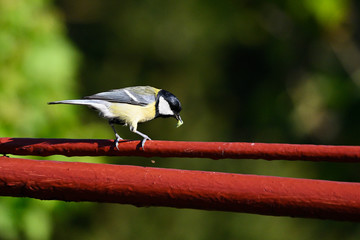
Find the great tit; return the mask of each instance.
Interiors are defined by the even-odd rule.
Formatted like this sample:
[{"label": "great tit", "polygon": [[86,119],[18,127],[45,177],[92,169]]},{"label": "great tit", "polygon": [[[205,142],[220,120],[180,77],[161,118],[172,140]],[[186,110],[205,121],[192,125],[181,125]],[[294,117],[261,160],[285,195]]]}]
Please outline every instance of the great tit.
[{"label": "great tit", "polygon": [[178,120],[177,127],[181,126],[183,122],[179,114],[182,108],[180,102],[176,96],[165,90],[156,88],[149,86],[137,86],[118,89],[116,89],[87,96],[82,99],[57,101],[47,103],[50,104],[64,104],[85,105],[98,111],[101,116],[107,119],[115,134],[115,145],[118,149],[118,142],[122,139],[116,131],[114,124],[128,125],[131,131],[143,137],[141,144],[142,148],[147,140],[151,140],[148,136],[138,131],[137,128],[138,123],[149,121],[158,117],[173,117]]}]

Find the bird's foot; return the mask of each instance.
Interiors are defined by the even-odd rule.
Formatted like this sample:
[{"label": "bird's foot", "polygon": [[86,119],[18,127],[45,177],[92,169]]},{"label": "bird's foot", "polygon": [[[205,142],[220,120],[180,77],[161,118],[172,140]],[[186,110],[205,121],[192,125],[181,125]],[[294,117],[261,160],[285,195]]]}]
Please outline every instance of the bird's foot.
[{"label": "bird's foot", "polygon": [[118,145],[119,141],[124,139],[122,138],[116,133],[115,136],[116,136],[115,143],[116,148],[119,150]]},{"label": "bird's foot", "polygon": [[148,137],[144,137],[141,142],[141,147],[144,149],[145,142],[148,140],[152,140]]}]

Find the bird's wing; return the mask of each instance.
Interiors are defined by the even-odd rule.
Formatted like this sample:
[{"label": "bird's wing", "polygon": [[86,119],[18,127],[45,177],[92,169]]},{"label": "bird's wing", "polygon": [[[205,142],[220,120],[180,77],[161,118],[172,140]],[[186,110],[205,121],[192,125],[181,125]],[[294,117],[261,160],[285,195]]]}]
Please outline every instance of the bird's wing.
[{"label": "bird's wing", "polygon": [[92,99],[110,101],[108,102],[123,103],[136,105],[140,105],[142,106],[155,102],[157,93],[160,90],[149,86],[139,86],[137,87],[129,87],[120,89],[116,89],[105,92],[98,93],[93,95],[84,97],[86,99]]}]

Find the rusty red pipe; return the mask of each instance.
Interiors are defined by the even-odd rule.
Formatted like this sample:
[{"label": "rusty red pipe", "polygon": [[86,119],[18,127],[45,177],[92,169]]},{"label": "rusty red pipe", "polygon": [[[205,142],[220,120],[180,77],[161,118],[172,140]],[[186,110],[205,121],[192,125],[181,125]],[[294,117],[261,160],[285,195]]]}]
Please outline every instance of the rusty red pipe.
[{"label": "rusty red pipe", "polygon": [[72,201],[88,201],[114,203],[131,204],[137,206],[164,206],[171,207],[240,212],[280,216],[315,218],[339,220],[360,221],[360,183],[354,183],[301,179],[210,172],[154,168],[146,167],[83,163],[32,160],[0,157],[0,196],[29,197],[40,199]]},{"label": "rusty red pipe", "polygon": [[340,146],[318,145],[285,144],[263,143],[222,142],[192,142],[170,141],[146,141],[145,149],[139,148],[139,141],[120,141],[118,150],[115,148],[113,140],[70,139],[12,138],[0,138],[0,153],[6,154],[48,156],[53,155],[78,156],[139,156],[152,157],[156,156],[163,157],[211,158],[212,159],[222,159],[226,158],[241,159],[292,160],[319,161],[346,162],[360,162],[360,146]]}]

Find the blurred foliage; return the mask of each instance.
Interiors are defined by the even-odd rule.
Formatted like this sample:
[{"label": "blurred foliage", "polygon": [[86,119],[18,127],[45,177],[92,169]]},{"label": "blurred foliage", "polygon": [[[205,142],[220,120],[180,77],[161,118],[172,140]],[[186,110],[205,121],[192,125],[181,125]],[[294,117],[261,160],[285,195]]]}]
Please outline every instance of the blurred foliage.
[{"label": "blurred foliage", "polygon": [[[70,109],[66,110],[58,109],[54,111],[49,108],[46,103],[53,98],[69,98],[74,97],[77,89],[75,80],[79,61],[79,55],[65,35],[65,29],[57,10],[47,1],[16,1],[0,0],[0,114],[1,118],[0,131],[1,136],[8,137],[75,137],[80,120],[74,111]],[[0,198],[0,239],[50,239],[53,227],[52,220],[52,213],[56,207],[63,203],[49,202],[43,202],[31,199]],[[59,156],[54,159],[61,159]]]},{"label": "blurred foliage", "polygon": [[[136,85],[150,85],[169,90],[179,97],[183,106],[182,116],[185,123],[180,129],[174,128],[176,120],[160,119],[140,125],[139,129],[154,139],[205,141],[243,141],[359,145],[360,97],[359,4],[355,1],[346,0],[290,1],[217,1],[189,0],[173,2],[159,1],[104,1],[36,0],[30,1],[0,0],[0,132],[2,136],[18,137],[112,138],[113,134],[106,122],[91,111],[79,106],[46,106],[47,101],[75,98],[105,90]],[[211,239],[281,239],[290,236],[294,239],[358,239],[360,227],[356,223],[260,216],[255,215],[162,208],[137,208],[130,206],[107,204],[71,203],[14,198],[0,198],[0,239],[125,239],[162,237],[176,239]],[[180,159],[155,159],[154,165],[148,159],[134,158],[72,158],[67,160],[96,162],[105,160],[110,163],[268,175],[348,181],[359,181],[358,164],[318,163],[279,161]],[[121,137],[137,139],[128,129],[119,127]],[[48,159],[67,159],[57,156]]]}]

